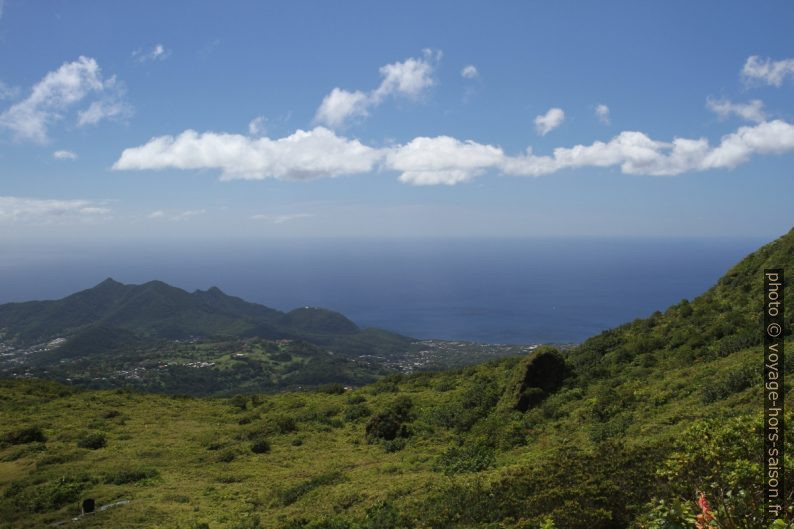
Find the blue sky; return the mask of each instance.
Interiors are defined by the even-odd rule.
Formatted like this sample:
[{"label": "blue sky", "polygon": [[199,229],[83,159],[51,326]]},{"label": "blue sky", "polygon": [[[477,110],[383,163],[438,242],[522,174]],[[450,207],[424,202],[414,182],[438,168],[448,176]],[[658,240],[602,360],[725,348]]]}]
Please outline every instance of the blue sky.
[{"label": "blue sky", "polygon": [[76,2],[0,0],[0,240],[215,239],[276,237],[507,236],[778,236],[792,227],[794,147],[794,5],[790,2],[398,2],[373,6],[371,2]]}]

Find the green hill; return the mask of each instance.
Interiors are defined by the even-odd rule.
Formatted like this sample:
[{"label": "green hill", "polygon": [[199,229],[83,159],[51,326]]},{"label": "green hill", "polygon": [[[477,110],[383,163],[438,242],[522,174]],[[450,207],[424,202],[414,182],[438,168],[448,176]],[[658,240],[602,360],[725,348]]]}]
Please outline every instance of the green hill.
[{"label": "green hill", "polygon": [[[744,259],[703,296],[603,333],[564,353],[544,347],[527,356],[499,360],[450,372],[393,376],[352,391],[290,392],[223,399],[202,399],[113,391],[86,391],[38,380],[0,381],[0,414],[3,418],[0,457],[0,524],[9,527],[40,527],[75,516],[84,497],[113,507],[79,520],[80,527],[148,527],[249,529],[259,527],[293,529],[482,528],[648,529],[694,527],[699,490],[711,502],[719,528],[784,528],[794,520],[790,491],[784,520],[775,525],[763,519],[761,407],[762,397],[760,339],[762,269],[770,266],[794,270],[794,230]],[[787,457],[786,481],[794,484],[794,466]],[[794,414],[785,421],[790,452]],[[788,300],[794,300],[790,277],[784,288]],[[786,360],[785,371],[792,372],[794,362]],[[789,351],[792,310],[787,325]]]},{"label": "green hill", "polygon": [[[23,345],[43,343],[56,338],[77,339],[84,344],[102,328],[101,334],[107,334],[108,330],[128,331],[140,339],[174,340],[195,337],[257,337],[269,339],[291,339],[332,346],[340,353],[346,353],[346,339],[358,344],[357,338],[369,340],[369,345],[383,352],[403,351],[414,339],[382,331],[375,333],[363,331],[341,314],[321,308],[302,308],[286,313],[224,294],[218,287],[190,293],[159,281],[153,281],[140,285],[124,285],[109,278],[94,287],[59,300],[0,304],[0,330],[7,339]],[[370,338],[375,335],[385,338],[379,342]],[[113,344],[104,340],[105,345]]]}]

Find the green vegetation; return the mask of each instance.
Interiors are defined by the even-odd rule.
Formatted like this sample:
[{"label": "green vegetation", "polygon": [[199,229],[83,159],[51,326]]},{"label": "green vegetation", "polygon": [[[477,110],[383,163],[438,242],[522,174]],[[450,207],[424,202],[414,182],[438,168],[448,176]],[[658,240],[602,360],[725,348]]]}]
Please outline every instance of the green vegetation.
[{"label": "green vegetation", "polygon": [[[78,514],[80,499],[93,498],[101,505],[130,501],[79,520],[80,527],[239,528],[478,528],[653,529],[694,527],[699,491],[710,501],[720,528],[768,529],[761,506],[761,447],[759,324],[763,267],[794,267],[794,231],[743,260],[703,296],[603,333],[566,352],[541,347],[530,355],[497,360],[448,372],[393,375],[352,391],[339,388],[207,398],[146,394],[125,390],[85,390],[41,380],[0,380],[0,527],[39,528]],[[87,434],[103,434],[106,445],[98,450],[79,446]],[[794,439],[794,413],[786,416],[787,439]],[[794,464],[788,456],[786,480],[794,484]],[[794,299],[790,280],[784,290],[789,299]],[[785,371],[794,372],[794,362],[787,360]],[[794,520],[790,506],[784,524]],[[288,362],[300,357],[290,351]]]},{"label": "green vegetation", "polygon": [[343,315],[326,309],[305,307],[285,313],[227,295],[215,287],[190,293],[155,280],[141,285],[127,285],[108,279],[94,287],[59,300],[0,304],[0,329],[7,339],[18,345],[42,344],[54,339],[65,339],[65,343],[38,351],[37,360],[43,364],[56,359],[112,354],[138,344],[189,339],[197,337],[251,338],[299,340],[354,356],[362,351],[384,353],[404,351],[413,339],[376,329],[360,329]]}]

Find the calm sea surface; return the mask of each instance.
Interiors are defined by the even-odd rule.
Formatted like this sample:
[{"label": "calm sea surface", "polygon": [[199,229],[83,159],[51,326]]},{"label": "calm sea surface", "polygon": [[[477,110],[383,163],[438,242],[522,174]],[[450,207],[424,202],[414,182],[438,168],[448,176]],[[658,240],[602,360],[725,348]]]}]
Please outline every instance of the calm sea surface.
[{"label": "calm sea surface", "polygon": [[642,239],[564,238],[556,239],[380,240],[318,240],[217,243],[71,245],[0,244],[0,302],[57,298],[91,286],[108,277],[130,284],[157,279],[191,291],[217,286],[229,294],[284,310],[307,305],[339,310],[360,325],[379,327],[421,338],[461,339],[497,343],[575,342],[624,322],[651,314],[683,299],[698,296],[739,260],[765,242],[759,239]]}]

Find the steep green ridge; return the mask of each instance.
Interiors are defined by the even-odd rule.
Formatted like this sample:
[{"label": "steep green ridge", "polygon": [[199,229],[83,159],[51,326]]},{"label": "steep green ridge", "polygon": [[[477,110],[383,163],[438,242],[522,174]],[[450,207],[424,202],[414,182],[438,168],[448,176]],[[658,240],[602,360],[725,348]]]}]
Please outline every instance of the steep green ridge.
[{"label": "steep green ridge", "polygon": [[96,286],[59,300],[0,304],[0,329],[7,338],[23,344],[41,343],[56,338],[77,338],[85,345],[92,336],[107,335],[112,330],[130,331],[138,338],[175,340],[198,336],[209,337],[257,337],[271,339],[299,339],[318,344],[331,345],[340,352],[346,352],[346,341],[350,340],[356,345],[363,341],[370,347],[400,350],[414,340],[385,331],[361,330],[351,321],[339,313],[319,308],[302,308],[286,313],[226,295],[216,287],[190,293],[156,280],[140,285],[124,285],[109,278]]},{"label": "steep green ridge", "polygon": [[[446,372],[389,377],[354,391],[296,392],[221,399],[195,399],[123,392],[84,391],[43,381],[0,381],[0,415],[4,418],[0,454],[0,519],[7,527],[38,527],[74,516],[78,499],[92,497],[101,505],[127,499],[131,502],[79,520],[82,527],[116,527],[348,529],[425,528],[547,528],[586,529],[693,528],[698,490],[706,493],[721,527],[767,529],[774,526],[763,520],[762,477],[760,314],[763,267],[794,269],[794,230],[744,259],[702,296],[596,336],[567,353],[544,347],[528,355]],[[794,415],[786,416],[788,453],[794,436]],[[794,462],[787,458],[787,481],[794,484]],[[793,300],[790,277],[785,284],[786,299]],[[787,520],[794,521],[789,492]],[[794,371],[791,353],[784,370]]]}]

